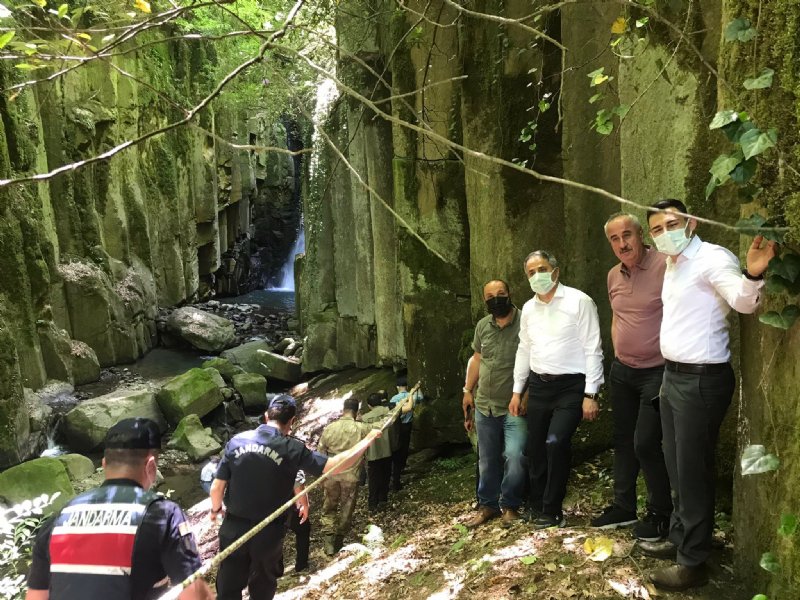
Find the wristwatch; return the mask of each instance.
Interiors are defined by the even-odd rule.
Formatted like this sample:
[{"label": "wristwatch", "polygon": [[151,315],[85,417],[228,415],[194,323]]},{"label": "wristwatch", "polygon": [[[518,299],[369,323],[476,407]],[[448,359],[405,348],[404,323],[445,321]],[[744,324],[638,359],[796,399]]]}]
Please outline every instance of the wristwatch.
[{"label": "wristwatch", "polygon": [[592,400],[597,401],[599,394],[595,393],[584,393],[584,398],[587,398]]},{"label": "wristwatch", "polygon": [[472,393],[472,389],[468,388],[465,386],[462,388],[462,392],[465,393]]},{"label": "wristwatch", "polygon": [[763,273],[757,276],[750,274],[746,267],[742,271],[742,272],[745,278],[752,281],[759,281],[764,279],[764,275]]}]

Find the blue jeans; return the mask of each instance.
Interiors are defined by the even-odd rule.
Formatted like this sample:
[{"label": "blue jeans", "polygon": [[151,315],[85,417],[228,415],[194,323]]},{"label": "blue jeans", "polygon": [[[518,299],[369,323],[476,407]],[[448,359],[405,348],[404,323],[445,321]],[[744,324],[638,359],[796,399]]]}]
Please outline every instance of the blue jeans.
[{"label": "blue jeans", "polygon": [[523,503],[525,480],[528,475],[527,458],[525,453],[527,440],[527,423],[525,417],[514,417],[509,414],[502,416],[486,416],[476,409],[475,420],[478,437],[479,457],[479,473],[478,500],[480,505],[496,509],[501,508],[509,508],[518,509]]}]

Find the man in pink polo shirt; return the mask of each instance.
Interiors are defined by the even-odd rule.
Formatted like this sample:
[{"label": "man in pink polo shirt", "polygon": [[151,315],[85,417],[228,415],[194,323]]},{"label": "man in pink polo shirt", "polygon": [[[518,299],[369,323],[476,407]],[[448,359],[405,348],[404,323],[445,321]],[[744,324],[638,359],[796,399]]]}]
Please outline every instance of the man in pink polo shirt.
[{"label": "man in pink polo shirt", "polygon": [[[608,273],[608,290],[612,311],[612,339],[615,356],[609,375],[610,395],[614,425],[614,501],[590,523],[594,528],[609,529],[635,524],[634,535],[639,539],[654,542],[664,539],[669,529],[669,520],[673,507],[668,476],[663,455],[661,420],[656,408],[664,371],[664,359],[661,354],[659,341],[663,307],[661,296],[667,257],[644,244],[642,226],[634,215],[619,213],[610,217],[605,225],[605,234],[619,262]],[[648,491],[645,517],[637,522],[636,483],[640,467],[644,475]]]}]

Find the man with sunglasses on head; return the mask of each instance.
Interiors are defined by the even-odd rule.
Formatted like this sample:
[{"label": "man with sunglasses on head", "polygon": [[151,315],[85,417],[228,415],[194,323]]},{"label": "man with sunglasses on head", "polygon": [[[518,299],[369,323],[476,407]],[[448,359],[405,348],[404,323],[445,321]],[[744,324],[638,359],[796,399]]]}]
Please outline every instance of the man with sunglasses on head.
[{"label": "man with sunglasses on head", "polygon": [[764,272],[776,252],[775,243],[756,236],[747,253],[746,267],[742,270],[736,256],[723,247],[702,241],[696,234],[697,220],[687,214],[687,207],[680,200],[666,199],[655,203],[647,212],[649,230],[658,251],[668,256],[662,292],[663,316],[660,334],[661,352],[665,360],[665,372],[660,395],[660,409],[663,433],[663,448],[673,494],[674,509],[667,542],[639,544],[647,555],[678,560],[677,564],[651,572],[650,579],[655,585],[666,590],[680,591],[708,583],[706,562],[711,552],[715,498],[715,450],[720,428],[733,396],[735,377],[730,362],[729,335],[726,317],[731,308],[745,314],[754,313],[759,304]]}]

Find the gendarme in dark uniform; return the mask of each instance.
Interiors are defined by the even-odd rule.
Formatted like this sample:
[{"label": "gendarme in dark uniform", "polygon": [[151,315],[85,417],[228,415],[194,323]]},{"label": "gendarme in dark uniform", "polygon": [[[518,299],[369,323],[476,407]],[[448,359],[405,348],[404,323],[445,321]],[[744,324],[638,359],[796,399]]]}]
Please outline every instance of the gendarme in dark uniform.
[{"label": "gendarme in dark uniform", "polygon": [[[301,469],[314,476],[320,476],[325,469],[328,457],[310,450],[299,440],[288,435],[297,411],[292,396],[282,395],[272,400],[267,415],[267,422],[254,430],[244,432],[234,437],[228,442],[211,489],[212,514],[221,511],[220,501],[224,491],[225,518],[219,532],[220,551],[227,548],[254,526],[292,498],[297,472]],[[282,573],[282,548],[287,519],[279,517],[221,563],[217,578],[218,600],[241,599],[241,591],[247,586],[252,600],[270,599],[274,596],[278,578]]]},{"label": "gendarme in dark uniform", "polygon": [[[182,510],[173,502],[149,490],[157,478],[157,453],[160,448],[160,433],[157,425],[149,419],[135,418],[120,421],[107,432],[103,462],[106,478],[103,485],[77,496],[43,526],[35,541],[27,595],[28,600],[141,599],[157,598],[165,592],[169,583],[178,584],[202,566],[194,539]],[[204,581],[197,581],[180,595],[183,600],[210,597],[210,591]]]}]

